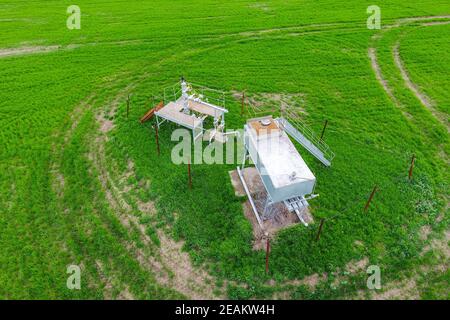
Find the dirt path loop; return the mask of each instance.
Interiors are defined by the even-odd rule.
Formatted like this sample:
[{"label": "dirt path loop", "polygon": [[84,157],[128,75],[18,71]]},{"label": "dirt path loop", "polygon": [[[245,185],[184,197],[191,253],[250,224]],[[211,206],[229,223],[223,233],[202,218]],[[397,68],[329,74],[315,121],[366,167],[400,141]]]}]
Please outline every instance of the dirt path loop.
[{"label": "dirt path loop", "polygon": [[[399,70],[407,88],[412,91],[412,92],[424,107],[428,109],[438,121],[442,123],[450,133],[450,128],[447,120],[447,116],[436,109],[432,100],[427,95],[420,91],[418,86],[412,82],[406,69],[401,59],[399,49],[399,42],[398,40],[392,50],[394,62]],[[405,112],[398,100],[394,95],[387,80],[383,77],[377,57],[376,48],[372,46],[368,48],[368,56],[370,60],[372,68],[375,74],[377,80],[394,103],[408,119],[412,116]],[[405,25],[411,23],[437,19],[450,19],[450,15],[441,15],[439,16],[429,16],[405,18],[397,20],[394,24],[385,26],[380,32],[372,36],[372,40],[378,40],[383,37],[384,33],[393,28],[397,28]],[[421,26],[430,26],[438,24],[448,23],[450,21],[433,21],[426,23],[422,23]]]},{"label": "dirt path loop", "polygon": [[390,88],[386,79],[384,79],[377,59],[376,48],[369,48],[368,51],[368,55],[371,62],[371,66],[375,74],[377,80],[381,85],[390,98],[393,100],[396,105],[399,105],[399,103],[395,96],[393,94],[391,88]]},{"label": "dirt path loop", "polygon": [[53,52],[63,50],[71,50],[83,47],[89,46],[112,45],[117,45],[121,46],[126,45],[133,45],[145,43],[145,39],[137,39],[135,40],[107,41],[101,42],[95,42],[77,43],[65,45],[50,45],[46,46],[42,45],[28,45],[19,47],[7,48],[0,48],[0,59],[15,56],[22,56],[36,54]]},{"label": "dirt path loop", "polygon": [[[134,175],[134,164],[129,160],[127,172],[117,179],[108,170],[105,148],[108,137],[107,133],[112,130],[114,125],[109,119],[113,118],[121,102],[123,102],[126,96],[138,83],[132,83],[118,93],[112,102],[101,109],[96,116],[99,127],[91,149],[89,157],[99,174],[99,179],[109,204],[118,217],[121,223],[128,229],[135,227],[139,230],[142,241],[148,246],[152,246],[152,241],[146,233],[144,225],[140,224],[137,216],[133,214],[131,199],[144,214],[155,215],[154,203],[142,203],[132,195],[134,191],[138,191],[139,186],[133,185],[126,185],[119,187],[120,182],[127,181],[126,177]],[[127,248],[135,254],[142,267],[151,271],[155,274],[156,279],[161,285],[173,288],[189,298],[198,300],[224,298],[224,294],[215,288],[215,279],[201,268],[197,268],[192,265],[189,255],[182,251],[183,242],[176,242],[159,229],[158,235],[160,245],[156,253],[150,254],[145,250],[138,248],[132,244],[128,244]],[[128,197],[123,196],[128,193]],[[218,297],[215,292],[219,293]]]},{"label": "dirt path loop", "polygon": [[[97,92],[93,92],[79,103],[69,114],[66,121],[67,125],[57,129],[53,134],[53,141],[51,151],[52,154],[50,166],[50,177],[52,189],[57,196],[57,205],[60,211],[65,214],[70,213],[68,208],[65,207],[63,197],[64,197],[65,179],[61,168],[65,150],[67,146],[70,142],[77,129],[80,122],[87,111],[92,110],[94,104],[97,97]],[[99,270],[100,279],[104,285],[104,298],[112,298],[110,284],[112,280],[102,275],[102,270]],[[72,261],[79,261],[80,266],[86,265],[87,261],[79,260],[79,257],[75,257],[68,249],[65,243],[62,243],[63,250],[67,252],[72,257]],[[111,79],[111,82],[104,86],[103,89],[110,89],[121,74],[118,74],[117,76]],[[96,279],[87,278],[86,281],[89,287],[96,283]],[[127,290],[127,286],[124,287],[124,294],[120,293],[119,298],[123,296],[129,296]]]}]

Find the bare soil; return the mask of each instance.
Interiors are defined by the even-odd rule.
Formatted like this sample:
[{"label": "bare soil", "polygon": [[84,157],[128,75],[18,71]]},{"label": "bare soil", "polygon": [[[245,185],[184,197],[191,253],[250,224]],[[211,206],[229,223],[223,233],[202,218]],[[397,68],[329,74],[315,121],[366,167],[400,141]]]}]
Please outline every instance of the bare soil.
[{"label": "bare soil", "polygon": [[[265,220],[261,219],[263,224],[263,228],[259,225],[249,200],[248,200],[243,203],[244,215],[249,220],[252,225],[254,238],[253,247],[254,250],[260,250],[265,249],[267,241],[267,237],[272,238],[280,230],[299,223],[299,220],[296,214],[290,212],[283,203],[278,203],[273,205],[271,211],[270,218]],[[267,193],[257,170],[253,167],[247,167],[242,172],[250,193],[252,196],[255,205],[259,213],[263,212],[267,195]],[[230,178],[236,194],[238,196],[245,196],[246,194],[243,186],[236,170],[229,172]],[[308,224],[313,222],[313,218],[308,209],[304,209],[302,213],[302,217]]]},{"label": "bare soil", "polygon": [[23,55],[39,53],[51,52],[60,49],[60,46],[56,45],[52,45],[54,46],[28,46],[16,48],[8,48],[0,49],[0,58],[8,57],[13,56]]}]

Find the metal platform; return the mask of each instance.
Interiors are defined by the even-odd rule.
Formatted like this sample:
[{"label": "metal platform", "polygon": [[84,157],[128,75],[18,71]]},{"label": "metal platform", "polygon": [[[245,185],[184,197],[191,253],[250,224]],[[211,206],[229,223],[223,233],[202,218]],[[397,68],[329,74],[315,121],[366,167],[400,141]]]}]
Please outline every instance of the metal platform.
[{"label": "metal platform", "polygon": [[[225,127],[225,114],[229,112],[224,107],[225,102],[224,97],[224,93],[213,89],[209,89],[205,87],[200,87],[199,94],[191,83],[188,83],[182,78],[179,85],[180,90],[174,86],[164,89],[164,101],[167,102],[169,97],[174,98],[164,106],[155,111],[158,128],[165,121],[169,121],[185,127],[193,131],[194,141],[203,136],[204,131],[203,124],[205,119],[209,116],[214,119],[214,135],[211,136],[211,140],[215,139],[221,142],[226,140],[226,134],[223,132]],[[223,96],[223,100],[205,96],[205,90],[207,90],[218,93]],[[216,105],[209,102],[210,99],[220,102],[223,106]],[[168,91],[172,91],[172,94],[168,94]],[[159,121],[160,117],[164,121]]]}]

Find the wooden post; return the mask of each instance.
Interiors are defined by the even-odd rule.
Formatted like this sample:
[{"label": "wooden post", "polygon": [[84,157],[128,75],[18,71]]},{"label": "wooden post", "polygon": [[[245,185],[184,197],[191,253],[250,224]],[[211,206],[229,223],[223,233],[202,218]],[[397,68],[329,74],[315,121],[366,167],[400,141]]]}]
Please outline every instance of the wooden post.
[{"label": "wooden post", "polygon": [[320,224],[318,232],[316,236],[316,243],[320,238],[320,237],[323,227],[325,219],[323,218],[322,217]]},{"label": "wooden post", "polygon": [[326,120],[324,124],[324,125],[320,138],[320,140],[323,140],[323,138],[328,122],[328,120]]},{"label": "wooden post", "polygon": [[158,155],[160,155],[160,149],[159,140],[158,125],[155,125],[155,135],[157,147]]},{"label": "wooden post", "polygon": [[268,274],[269,268],[269,261],[270,245],[270,238],[268,237],[267,236],[266,252],[266,274]]},{"label": "wooden post", "polygon": [[130,96],[128,93],[127,102],[127,120],[129,115],[130,100]]},{"label": "wooden post", "polygon": [[371,194],[364,208],[365,213],[367,211],[372,200],[377,190],[377,185],[375,185]]},{"label": "wooden post", "polygon": [[409,180],[412,180],[413,171],[415,162],[415,154],[413,154],[411,161],[411,163],[409,171]]},{"label": "wooden post", "polygon": [[188,162],[188,180],[189,188],[192,189],[192,183],[191,168],[191,164],[189,160]]},{"label": "wooden post", "polygon": [[245,91],[242,92],[241,108],[241,116],[242,116],[244,112],[245,98]]}]

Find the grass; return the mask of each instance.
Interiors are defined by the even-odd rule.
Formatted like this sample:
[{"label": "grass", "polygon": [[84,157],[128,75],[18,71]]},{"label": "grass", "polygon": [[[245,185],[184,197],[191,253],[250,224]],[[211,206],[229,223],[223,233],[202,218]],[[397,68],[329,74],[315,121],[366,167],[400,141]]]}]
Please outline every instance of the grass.
[{"label": "grass", "polygon": [[[277,293],[296,299],[323,299],[352,297],[365,288],[365,269],[357,274],[342,274],[348,262],[368,257],[371,264],[380,264],[386,284],[416,274],[423,265],[431,267],[438,263],[432,255],[421,256],[422,248],[431,241],[420,239],[420,227],[431,225],[437,237],[448,228],[448,218],[436,221],[445,206],[449,179],[442,153],[448,155],[449,142],[446,130],[415,98],[404,85],[392,58],[391,46],[401,37],[401,54],[413,81],[438,103],[440,110],[448,113],[446,34],[449,25],[419,27],[413,24],[386,32],[376,44],[381,69],[402,106],[396,106],[377,82],[366,54],[374,31],[365,29],[365,5],[352,2],[341,3],[308,1],[300,6],[294,2],[274,1],[265,7],[251,1],[227,2],[195,1],[186,7],[180,3],[155,2],[79,1],[83,16],[81,31],[65,30],[66,4],[52,1],[24,5],[23,1],[8,1],[0,5],[5,30],[0,37],[1,47],[17,47],[24,44],[59,45],[78,43],[80,47],[41,54],[1,58],[0,90],[0,171],[0,244],[0,298],[116,298],[128,291],[136,298],[163,299],[186,297],[174,286],[161,284],[156,271],[141,264],[135,254],[139,251],[158,260],[162,244],[157,232],[165,232],[183,242],[195,268],[205,267],[231,298],[268,298]],[[236,198],[227,173],[236,165],[193,165],[193,191],[187,189],[186,167],[173,165],[170,159],[172,126],[165,124],[160,131],[161,155],[156,154],[153,131],[136,121],[146,110],[146,99],[176,81],[181,74],[192,81],[230,90],[246,90],[250,95],[264,92],[304,94],[305,121],[318,133],[325,119],[330,121],[325,138],[337,155],[332,167],[327,169],[298,147],[317,177],[319,198],[311,201],[314,218],[327,218],[320,242],[313,242],[317,224],[307,228],[300,225],[281,231],[273,243],[269,276],[264,274],[264,253],[253,251],[251,227],[242,212],[242,199]],[[381,6],[384,24],[403,17],[448,14],[450,9],[445,1],[429,4],[417,1],[406,7],[398,5]],[[117,95],[117,112],[111,116],[115,126],[105,144],[105,159],[96,162],[98,130],[95,114],[103,108],[111,108]],[[424,299],[448,298],[445,289],[449,273],[433,272],[429,279],[419,272],[418,289]],[[80,292],[66,289],[66,266],[81,263],[84,284]],[[134,174],[128,182],[136,188],[123,195],[114,193],[112,184],[118,185],[130,159],[134,164]],[[240,104],[230,98],[227,125],[231,130],[241,128],[246,118],[240,116]],[[288,282],[316,273],[330,275],[314,289]],[[375,183],[381,188],[367,214],[361,210]],[[133,82],[130,118],[126,119],[124,88]],[[143,215],[137,203],[154,201],[157,216]],[[411,154],[418,156],[412,183],[406,179]],[[111,199],[124,198],[131,206],[130,212],[111,203]],[[128,215],[139,219],[128,227],[121,220]],[[151,241],[146,243],[139,232],[142,224]],[[262,34],[254,31],[278,28]],[[64,179],[58,186],[57,173]],[[109,178],[102,181],[105,170]],[[404,117],[403,110],[413,117]]]}]

